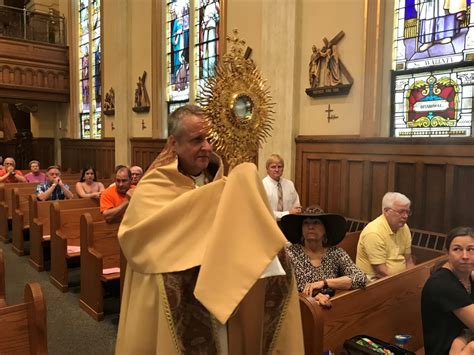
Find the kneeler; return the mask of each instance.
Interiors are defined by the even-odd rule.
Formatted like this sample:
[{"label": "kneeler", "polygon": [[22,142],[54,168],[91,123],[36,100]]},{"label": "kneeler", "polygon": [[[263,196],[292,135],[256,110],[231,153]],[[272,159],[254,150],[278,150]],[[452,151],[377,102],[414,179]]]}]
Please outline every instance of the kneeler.
[{"label": "kneeler", "polygon": [[228,355],[247,355],[262,354],[263,346],[264,307],[267,279],[263,278],[258,280],[252,287],[247,294],[242,300],[233,315],[229,318],[227,326],[228,336]]}]

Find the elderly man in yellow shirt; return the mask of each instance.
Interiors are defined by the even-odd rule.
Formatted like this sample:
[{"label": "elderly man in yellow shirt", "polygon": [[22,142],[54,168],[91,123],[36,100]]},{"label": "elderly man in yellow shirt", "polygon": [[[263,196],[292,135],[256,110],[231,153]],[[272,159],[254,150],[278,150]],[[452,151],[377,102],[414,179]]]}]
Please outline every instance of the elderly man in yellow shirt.
[{"label": "elderly man in yellow shirt", "polygon": [[374,280],[403,271],[407,268],[415,266],[411,254],[411,235],[409,227],[406,223],[408,218],[411,214],[410,206],[412,202],[404,195],[397,192],[387,192],[382,199],[382,214],[377,218],[368,224],[362,231],[358,242],[356,264],[360,268],[366,273],[370,280]]}]

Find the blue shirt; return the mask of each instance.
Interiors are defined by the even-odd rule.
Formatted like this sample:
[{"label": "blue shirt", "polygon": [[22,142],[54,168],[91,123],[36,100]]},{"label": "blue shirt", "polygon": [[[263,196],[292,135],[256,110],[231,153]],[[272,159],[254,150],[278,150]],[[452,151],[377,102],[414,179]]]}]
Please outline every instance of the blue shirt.
[{"label": "blue shirt", "polygon": [[[57,185],[47,200],[64,200],[65,196],[63,191],[59,185]],[[50,188],[51,184],[48,182],[45,183],[37,185],[36,189],[36,193],[37,195],[44,192]],[[64,188],[68,190],[69,190],[69,186],[66,184],[64,184]]]}]

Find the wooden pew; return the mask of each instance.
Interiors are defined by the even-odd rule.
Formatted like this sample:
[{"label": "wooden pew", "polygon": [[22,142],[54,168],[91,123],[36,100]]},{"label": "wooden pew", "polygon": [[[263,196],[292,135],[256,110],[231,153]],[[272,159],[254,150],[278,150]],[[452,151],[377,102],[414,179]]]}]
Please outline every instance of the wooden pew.
[{"label": "wooden pew", "polygon": [[99,206],[99,201],[96,199],[76,199],[56,201],[38,201],[35,194],[29,197],[30,241],[30,253],[29,262],[32,267],[38,271],[44,271],[44,256],[45,250],[48,250],[50,246],[50,206],[55,202],[59,203],[59,208],[63,210],[70,209],[74,209],[91,207],[95,207]]},{"label": "wooden pew", "polygon": [[[95,222],[89,213],[86,213],[81,216],[81,226],[80,224],[81,240],[81,280],[80,303],[81,308],[98,321],[103,320],[104,316],[103,302],[105,285],[113,282],[120,283],[120,249],[117,234],[120,223],[112,224],[106,223],[105,220]],[[108,274],[104,274],[103,270],[117,268],[116,272]]]},{"label": "wooden pew", "polygon": [[4,307],[0,309],[0,354],[48,354],[47,341],[46,314],[46,305],[40,285],[36,283],[25,285],[24,298],[24,303]]},{"label": "wooden pew", "polygon": [[[408,345],[408,350],[415,351],[423,346],[420,299],[422,287],[430,275],[430,269],[440,261],[447,258],[439,251],[437,257],[398,274],[392,275],[370,283],[366,288],[339,293],[331,299],[332,309],[323,309],[312,299],[300,293],[300,302],[306,354],[320,354],[324,351],[330,350],[340,354],[344,340],[360,334],[367,334],[388,342],[393,343],[394,334],[411,334],[412,338]],[[413,245],[412,253],[416,256],[420,248]]]},{"label": "wooden pew", "polygon": [[1,248],[0,251],[0,308],[4,307],[8,304],[6,302],[5,283],[5,266],[3,250]]},{"label": "wooden pew", "polygon": [[[50,280],[53,285],[63,292],[67,292],[69,284],[68,275],[68,265],[75,262],[80,263],[80,216],[84,213],[90,213],[94,221],[103,220],[103,216],[100,212],[99,207],[94,207],[75,209],[62,210],[57,200],[50,206],[51,254],[51,265]],[[78,249],[68,251],[68,247]]]},{"label": "wooden pew", "polygon": [[12,195],[12,249],[17,255],[22,256],[25,254],[24,247],[24,233],[29,231],[29,198],[31,195],[30,189],[23,189],[15,188],[11,191]]},{"label": "wooden pew", "polygon": [[1,183],[0,186],[0,239],[4,242],[9,242],[8,232],[12,217],[12,195],[11,191],[13,188],[24,189],[30,190],[30,193],[34,193],[36,188],[37,184],[33,183]]}]

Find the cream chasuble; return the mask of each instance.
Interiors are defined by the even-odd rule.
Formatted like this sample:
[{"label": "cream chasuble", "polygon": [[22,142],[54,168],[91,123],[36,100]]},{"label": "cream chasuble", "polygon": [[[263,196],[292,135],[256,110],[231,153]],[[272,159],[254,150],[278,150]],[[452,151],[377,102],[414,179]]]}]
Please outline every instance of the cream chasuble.
[{"label": "cream chasuble", "polygon": [[[222,166],[217,172],[213,182],[196,189],[193,179],[180,173],[175,160],[170,163],[148,171],[137,186],[119,230],[119,242],[128,263],[124,285],[116,350],[116,354],[177,354],[194,352],[185,344],[215,343],[212,353],[223,353],[217,337],[217,321],[225,325],[241,301],[278,254],[281,260],[285,259],[284,253],[280,253],[287,241],[275,222],[261,181],[254,164],[244,163],[233,169],[228,178],[222,176]],[[287,276],[269,277],[267,282],[279,291],[283,290],[279,299],[281,310],[269,320],[271,333],[263,337],[267,353],[304,354],[298,296],[291,270],[285,270]],[[216,337],[208,340],[207,328],[211,329]],[[191,300],[187,304],[182,300],[186,297]],[[188,331],[181,332],[185,323]],[[198,309],[202,304],[204,312]],[[200,333],[202,324],[205,329]]]}]

